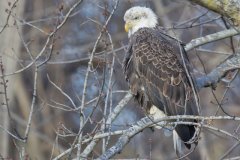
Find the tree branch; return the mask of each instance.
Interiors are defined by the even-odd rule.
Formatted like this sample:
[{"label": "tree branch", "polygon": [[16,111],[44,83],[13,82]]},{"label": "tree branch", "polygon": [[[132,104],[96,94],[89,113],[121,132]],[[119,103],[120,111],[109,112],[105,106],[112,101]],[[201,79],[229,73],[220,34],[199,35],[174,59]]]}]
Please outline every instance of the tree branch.
[{"label": "tree branch", "polygon": [[[205,0],[189,0],[196,3],[208,9],[227,17],[232,20],[233,24],[237,26],[240,26],[240,2],[235,0],[223,1],[225,0],[211,0],[213,1]],[[197,78],[197,86],[199,89],[203,87],[216,86],[216,85],[220,80],[220,79],[224,77],[228,71],[235,69],[239,69],[240,67],[240,58],[239,53],[231,57],[227,58],[227,60],[222,63],[208,74],[204,76]],[[240,29],[238,28],[233,28],[228,30],[222,31],[202,37],[193,40],[185,46],[185,50],[188,51],[192,49],[207,43],[215,41],[229,37],[237,35],[240,33]]]},{"label": "tree branch", "polygon": [[[125,96],[118,104],[114,109],[112,113],[108,116],[108,118],[106,122],[107,125],[114,121],[119,114],[130,100],[131,100],[133,96],[129,91]],[[97,143],[100,137],[97,137],[103,133],[98,133],[100,134],[96,134],[92,139],[92,140],[87,146],[84,150],[81,155],[81,157],[87,157],[91,152]],[[61,158],[65,155],[69,153],[70,151],[71,153],[72,148],[71,148],[70,148],[66,150],[53,159],[53,160],[57,160]],[[77,148],[77,146],[76,144],[73,148]]]},{"label": "tree branch", "polygon": [[[211,86],[215,87],[216,85],[220,80],[222,78],[226,75],[227,72],[235,69],[239,69],[240,67],[240,53],[234,55],[229,57],[216,68],[210,72],[210,73],[205,76],[200,77],[196,79],[196,84],[198,89],[200,89],[204,87],[208,87]],[[222,31],[212,34],[202,37],[195,39],[194,39],[185,46],[185,50],[188,51],[199,46],[215,41],[229,37],[240,34],[240,29],[238,28],[235,28],[231,29]]]},{"label": "tree branch", "polygon": [[[213,116],[207,117],[199,116],[181,115],[177,115],[179,116],[167,116],[159,119],[155,119],[155,121],[150,115],[149,117],[145,117],[140,120],[126,131],[124,133],[112,147],[110,148],[103,154],[99,157],[98,156],[97,160],[104,160],[112,158],[116,154],[121,152],[126,144],[130,141],[131,138],[140,132],[144,129],[153,125],[160,122],[168,121],[173,120],[178,121],[175,123],[179,124],[192,123],[192,124],[202,126],[207,128],[210,129],[221,132],[222,133],[240,141],[240,140],[238,137],[234,136],[228,132],[218,129],[214,128],[214,127],[203,124],[204,121],[211,120],[235,120],[240,121],[240,117],[222,116]],[[184,119],[195,119],[200,121],[202,123],[182,122],[184,121],[180,121]]]},{"label": "tree branch", "polygon": [[206,36],[194,39],[185,46],[185,50],[188,51],[199,46],[212,42],[226,38],[240,34],[240,29],[238,28],[232,28],[232,29],[221,31],[216,33],[210,34]]},{"label": "tree branch", "polygon": [[[133,95],[132,96],[131,92],[128,92],[125,96],[114,109],[113,111],[108,117],[106,121],[106,126],[112,125],[111,124],[116,118],[120,113],[129,101],[132,99]],[[84,150],[81,155],[83,156],[81,157],[87,157],[91,152],[99,140],[100,139],[93,139]],[[96,135],[94,136],[98,136],[98,134]],[[102,133],[98,133],[100,134]]]},{"label": "tree branch", "polygon": [[233,24],[236,25],[240,26],[240,1],[238,0],[209,0],[189,0],[204,7],[215,12],[224,16],[225,16],[231,20],[232,20]]},{"label": "tree branch", "polygon": [[[51,41],[52,37],[54,37],[54,36],[57,32],[57,31],[61,29],[67,21],[69,17],[76,7],[78,7],[82,1],[83,0],[80,0],[76,2],[69,10],[63,20],[55,29],[55,30],[50,33],[47,38],[42,49],[41,50],[35,58],[36,59],[33,59],[31,63],[30,63],[26,66],[16,71],[11,73],[7,73],[4,75],[0,75],[0,77],[7,76],[9,76],[20,73],[28,69],[33,65],[37,63],[35,62],[44,54],[46,49],[47,49],[48,46]],[[49,49],[52,50],[53,45],[50,45]]]},{"label": "tree branch", "polygon": [[240,68],[240,53],[233,55],[228,58],[216,68],[209,73],[205,76],[200,77],[196,79],[197,83],[197,88],[200,88],[198,89],[205,87],[213,86],[214,87],[220,80],[220,79],[224,77],[228,71]]}]

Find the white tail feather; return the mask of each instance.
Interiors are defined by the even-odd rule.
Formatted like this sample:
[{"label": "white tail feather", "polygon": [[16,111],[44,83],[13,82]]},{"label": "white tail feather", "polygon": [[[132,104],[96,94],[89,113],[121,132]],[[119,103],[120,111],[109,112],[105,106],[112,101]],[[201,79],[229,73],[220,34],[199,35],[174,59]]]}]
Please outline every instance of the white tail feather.
[{"label": "white tail feather", "polygon": [[173,139],[174,149],[178,157],[182,157],[180,156],[184,155],[184,150],[183,152],[182,146],[182,144],[183,146],[182,141],[175,130],[173,132]]}]

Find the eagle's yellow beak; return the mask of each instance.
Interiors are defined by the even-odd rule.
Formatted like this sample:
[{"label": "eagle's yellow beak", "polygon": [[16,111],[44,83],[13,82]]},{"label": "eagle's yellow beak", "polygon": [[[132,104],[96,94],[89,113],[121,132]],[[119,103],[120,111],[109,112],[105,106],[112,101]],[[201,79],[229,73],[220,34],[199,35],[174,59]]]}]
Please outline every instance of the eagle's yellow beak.
[{"label": "eagle's yellow beak", "polygon": [[126,22],[125,25],[125,31],[127,32],[132,28],[132,24],[128,22]]}]

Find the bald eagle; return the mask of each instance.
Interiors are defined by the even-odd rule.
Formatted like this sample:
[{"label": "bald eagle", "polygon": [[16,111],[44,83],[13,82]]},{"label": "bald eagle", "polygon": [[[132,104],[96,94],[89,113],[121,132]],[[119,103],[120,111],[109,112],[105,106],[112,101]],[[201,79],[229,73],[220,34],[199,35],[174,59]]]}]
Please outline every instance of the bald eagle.
[{"label": "bald eagle", "polygon": [[[193,90],[190,84],[189,78],[183,65],[181,54],[184,50],[183,44],[171,37],[163,33],[158,27],[157,16],[150,8],[142,7],[136,6],[138,7],[133,7],[127,10],[124,16],[125,25],[125,29],[128,33],[129,41],[128,49],[124,59],[123,66],[125,75],[131,91],[135,97],[135,98],[144,109],[155,118],[159,118],[164,116],[183,115],[199,115],[193,94]],[[196,129],[193,125],[178,124],[174,128],[173,134],[175,150],[178,152],[179,146],[177,139],[182,141],[189,150],[192,143],[196,143],[195,137]],[[196,120],[188,120],[188,121],[193,122]]]}]

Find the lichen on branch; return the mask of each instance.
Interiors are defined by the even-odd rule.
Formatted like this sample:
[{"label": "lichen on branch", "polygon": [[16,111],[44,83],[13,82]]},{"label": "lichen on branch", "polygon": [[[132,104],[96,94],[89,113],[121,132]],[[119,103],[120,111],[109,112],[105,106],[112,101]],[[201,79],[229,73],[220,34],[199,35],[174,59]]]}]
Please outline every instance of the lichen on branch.
[{"label": "lichen on branch", "polygon": [[219,14],[228,18],[232,21],[235,26],[240,26],[240,1],[238,0],[189,0],[191,1],[202,6]]}]

